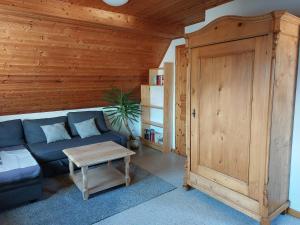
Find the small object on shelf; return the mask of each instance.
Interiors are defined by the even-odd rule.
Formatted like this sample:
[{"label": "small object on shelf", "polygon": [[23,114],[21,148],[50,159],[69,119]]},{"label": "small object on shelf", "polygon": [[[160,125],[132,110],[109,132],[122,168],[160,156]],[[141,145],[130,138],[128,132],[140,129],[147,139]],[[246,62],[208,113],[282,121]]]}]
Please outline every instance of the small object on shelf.
[{"label": "small object on shelf", "polygon": [[161,137],[158,141],[157,143],[161,145],[163,145],[163,137]]},{"label": "small object on shelf", "polygon": [[156,84],[161,86],[162,84],[163,86],[163,75],[157,75],[156,78]]},{"label": "small object on shelf", "polygon": [[145,129],[144,132],[144,139],[149,140],[150,139],[149,130],[150,129]]},{"label": "small object on shelf", "polygon": [[155,143],[162,144],[163,144],[163,134],[159,132],[155,132]]},{"label": "small object on shelf", "polygon": [[149,129],[145,129],[145,135],[144,139],[150,141],[150,130]]},{"label": "small object on shelf", "polygon": [[156,130],[152,129],[150,131],[150,140],[151,142],[155,142],[155,131]]},{"label": "small object on shelf", "polygon": [[152,129],[146,128],[148,129],[144,129],[144,140],[146,140],[153,143],[157,144],[161,144],[162,146],[163,142],[163,133],[161,133],[154,130],[156,129]]}]

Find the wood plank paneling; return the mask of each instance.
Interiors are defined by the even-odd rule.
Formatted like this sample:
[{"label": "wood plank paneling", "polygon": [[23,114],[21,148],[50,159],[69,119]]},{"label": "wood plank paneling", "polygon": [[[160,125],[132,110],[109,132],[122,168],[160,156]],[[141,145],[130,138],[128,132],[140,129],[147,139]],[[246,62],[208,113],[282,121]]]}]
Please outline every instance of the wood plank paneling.
[{"label": "wood plank paneling", "polygon": [[163,119],[164,117],[163,126],[163,152],[171,152],[172,148],[173,138],[173,102],[174,82],[174,64],[172,63],[165,63],[164,66],[164,98],[163,103],[164,109],[163,114],[164,112]]},{"label": "wood plank paneling", "polygon": [[6,15],[0,14],[0,115],[46,111],[101,106],[105,104],[101,99],[104,91],[113,87],[119,87],[125,90],[134,89],[137,97],[140,97],[140,85],[147,82],[148,78],[147,74],[149,68],[157,67],[170,43],[169,39],[131,32],[97,27],[91,27],[46,19],[40,19],[28,16]]},{"label": "wood plank paneling", "polygon": [[[223,56],[218,56],[218,51],[215,57],[206,58],[201,55],[199,72],[200,76],[200,81],[198,84],[194,83],[194,87],[199,87],[198,107],[194,109],[201,120],[199,126],[201,141],[199,141],[199,164],[240,180],[246,182],[248,181],[249,152],[251,111],[251,94],[253,71],[253,60],[254,56],[253,52],[237,52],[241,49],[235,49]],[[230,106],[230,102],[234,102],[236,107]],[[229,45],[228,49],[233,47],[233,45]],[[208,49],[203,49],[204,53]],[[238,129],[235,124],[239,124]]]},{"label": "wood plank paneling", "polygon": [[176,151],[178,154],[185,155],[186,153],[186,90],[187,70],[188,62],[187,53],[187,49],[184,44],[176,47],[176,85],[175,83],[176,89],[176,105],[175,103],[176,111],[176,119],[175,123],[176,129]]},{"label": "wood plank paneling", "polygon": [[137,16],[137,17],[159,22],[160,23],[175,24],[190,25],[204,20],[205,16],[205,10],[225,3],[231,0],[168,0],[145,0],[147,1],[139,0],[132,0],[128,2],[128,3],[121,7],[113,7],[106,4],[102,1],[96,0],[61,0],[63,1],[78,5],[101,9],[109,11]]},{"label": "wood plank paneling", "polygon": [[39,0],[0,0],[0,12],[3,14],[28,15],[34,16],[39,19],[43,19],[51,18],[59,21],[64,20],[64,22],[81,24],[86,26],[107,27],[120,30],[128,30],[136,32],[142,32],[147,34],[170,38],[181,37],[184,35],[184,27],[177,24],[156,23],[150,20],[132,15],[103,10],[98,8],[74,4],[57,0],[37,1]]},{"label": "wood plank paneling", "polygon": [[46,111],[99,106],[104,104],[101,98],[104,91],[114,86],[126,89],[134,89],[137,97],[140,97],[140,85],[148,80],[147,73],[148,69],[158,67],[170,43],[170,39],[184,35],[184,25],[198,22],[204,19],[204,10],[231,0],[194,0],[190,1],[176,0],[168,0],[130,1],[125,6],[113,8],[97,0],[49,0],[45,1],[35,0],[1,0],[0,5],[0,115]]}]

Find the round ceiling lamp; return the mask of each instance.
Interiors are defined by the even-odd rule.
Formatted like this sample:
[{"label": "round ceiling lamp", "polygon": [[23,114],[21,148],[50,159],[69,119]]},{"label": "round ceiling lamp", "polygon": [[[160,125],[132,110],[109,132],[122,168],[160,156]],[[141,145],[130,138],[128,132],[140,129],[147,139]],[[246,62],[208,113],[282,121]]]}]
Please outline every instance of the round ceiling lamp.
[{"label": "round ceiling lamp", "polygon": [[127,3],[129,1],[127,0],[104,0],[102,1],[111,6],[121,6]]}]

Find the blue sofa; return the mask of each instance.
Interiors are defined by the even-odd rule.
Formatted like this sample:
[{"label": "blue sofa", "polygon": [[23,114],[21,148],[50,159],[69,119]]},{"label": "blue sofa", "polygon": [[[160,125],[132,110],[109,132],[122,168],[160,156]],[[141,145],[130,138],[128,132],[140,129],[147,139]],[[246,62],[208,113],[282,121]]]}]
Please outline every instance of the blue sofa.
[{"label": "blue sofa", "polygon": [[[102,111],[86,111],[84,112],[70,112],[66,116],[51,118],[31,120],[24,120],[23,124],[27,147],[32,154],[39,163],[42,168],[43,174],[45,176],[52,176],[54,175],[68,172],[68,162],[67,158],[62,151],[63,149],[98,143],[108,141],[113,141],[126,147],[127,145],[127,137],[118,133],[108,129]],[[65,140],[47,144],[45,136],[40,126],[64,122],[68,131],[72,138],[69,140]],[[81,139],[79,136],[74,126],[74,124],[94,117],[96,124],[102,135]]]},{"label": "blue sofa", "polygon": [[[67,148],[75,147],[109,141],[113,141],[126,147],[127,145],[127,137],[118,133],[108,129],[102,111],[87,111],[83,112],[73,112],[69,113],[65,116],[52,118],[29,120],[17,120],[2,122],[0,124],[0,151],[6,151],[10,148],[14,149],[18,146],[17,148],[24,148],[28,149],[41,168],[43,176],[52,176],[68,172],[68,162],[67,158],[62,151]],[[18,201],[12,204],[37,199],[41,196],[41,181],[40,174],[33,177],[28,176],[15,182],[11,182],[1,186],[1,175],[0,178],[0,202],[5,201],[6,198],[10,198],[15,194],[29,197],[24,199],[20,197]],[[59,141],[47,144],[46,137],[40,126],[53,124],[62,122],[65,123],[67,130],[72,138],[67,140]],[[94,117],[97,127],[102,134],[82,139],[78,134],[74,126],[74,124]]]}]

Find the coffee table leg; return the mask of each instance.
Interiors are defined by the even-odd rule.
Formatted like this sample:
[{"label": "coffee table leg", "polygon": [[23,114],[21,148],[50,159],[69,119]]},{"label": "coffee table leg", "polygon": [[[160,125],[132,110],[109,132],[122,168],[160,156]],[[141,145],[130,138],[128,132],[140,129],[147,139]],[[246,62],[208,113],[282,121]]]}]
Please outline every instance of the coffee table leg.
[{"label": "coffee table leg", "polygon": [[125,163],[125,178],[126,186],[129,186],[131,181],[130,174],[129,176],[130,162],[130,156],[126,156],[124,159]]},{"label": "coffee table leg", "polygon": [[87,167],[82,167],[81,169],[82,173],[83,187],[82,194],[83,192],[83,199],[86,200],[89,198],[88,187],[88,179],[87,175],[88,167],[86,166]]},{"label": "coffee table leg", "polygon": [[74,175],[74,166],[73,162],[69,159],[69,168],[70,176],[73,177]]}]

